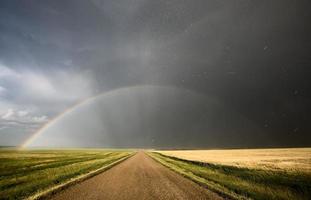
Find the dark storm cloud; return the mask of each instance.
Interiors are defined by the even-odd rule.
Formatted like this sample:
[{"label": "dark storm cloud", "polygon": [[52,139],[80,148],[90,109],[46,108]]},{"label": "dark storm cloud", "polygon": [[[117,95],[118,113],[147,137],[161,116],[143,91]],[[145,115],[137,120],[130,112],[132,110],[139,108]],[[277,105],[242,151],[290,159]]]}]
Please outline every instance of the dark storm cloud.
[{"label": "dark storm cloud", "polygon": [[[97,0],[89,1],[10,1],[0,2],[0,61],[4,68],[11,68],[14,73],[27,78],[20,83],[28,82],[31,87],[13,89],[18,79],[2,80],[0,72],[0,86],[5,88],[6,92],[0,92],[3,114],[6,108],[23,109],[33,102],[35,115],[47,115],[52,117],[71,103],[91,95],[121,87],[149,84],[185,88],[215,97],[229,108],[235,110],[261,128],[268,142],[261,141],[259,145],[310,145],[311,93],[309,77],[311,73],[311,44],[310,37],[311,33],[309,1],[251,1],[243,0],[235,1],[203,0],[196,1],[164,0],[154,1],[150,0],[112,1]],[[31,93],[22,93],[36,84],[29,80],[34,76],[44,79],[49,92],[36,99],[28,98],[41,92],[41,87]],[[68,86],[65,80],[70,78],[70,74],[75,74],[75,84]],[[56,109],[46,112],[45,102]],[[231,145],[229,140],[221,145]],[[252,135],[252,128],[245,131]],[[67,96],[66,98],[55,98],[55,96]],[[60,78],[59,73],[68,75]],[[249,137],[249,145],[254,142]],[[29,104],[22,103],[25,98]],[[191,131],[187,134],[191,138]],[[76,97],[68,100],[70,96]]]},{"label": "dark storm cloud", "polygon": [[[68,112],[49,125],[43,130],[39,132],[38,137],[33,140],[30,146],[47,146],[60,147],[69,145],[73,146],[77,145],[85,147],[94,146],[119,147],[145,147],[149,148],[160,147],[173,148],[228,147],[233,147],[237,145],[245,147],[250,146],[257,146],[259,141],[267,143],[265,135],[261,131],[254,123],[230,108],[226,107],[220,100],[213,97],[200,94],[185,89],[169,87],[149,86],[144,85],[119,89],[102,95],[85,103],[82,104],[70,112]],[[247,133],[251,128],[252,134]],[[230,143],[226,142],[230,139]]]}]

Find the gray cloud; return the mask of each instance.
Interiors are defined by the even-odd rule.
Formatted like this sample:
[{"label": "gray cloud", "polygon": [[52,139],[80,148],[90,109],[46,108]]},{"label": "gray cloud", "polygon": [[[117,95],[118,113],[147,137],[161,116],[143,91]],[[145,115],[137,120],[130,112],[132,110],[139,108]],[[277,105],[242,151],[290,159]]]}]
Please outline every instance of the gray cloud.
[{"label": "gray cloud", "polygon": [[[310,17],[310,2],[306,0],[293,2],[289,0],[257,1],[240,0],[236,1],[207,0],[198,1],[164,0],[152,1],[132,0],[124,2],[120,0],[67,1],[25,1],[5,0],[0,2],[0,75],[0,88],[0,112],[5,113],[8,109],[32,111],[34,116],[47,116],[51,118],[77,102],[90,96],[118,88],[136,85],[156,85],[183,88],[214,97],[228,108],[236,111],[259,127],[269,142],[262,142],[258,145],[296,146],[309,145],[310,119],[310,83],[309,79],[310,69],[310,43],[311,27],[308,22]],[[240,134],[253,136],[253,128],[249,127]],[[185,137],[190,137],[196,129],[189,129]],[[249,136],[248,143],[253,144],[254,140]],[[216,132],[229,132],[220,128]],[[0,133],[8,135],[3,128]],[[232,144],[223,141],[223,146]]]},{"label": "gray cloud", "polygon": [[[229,139],[231,144],[226,146],[245,146],[249,145],[256,146],[255,142],[250,143],[249,138],[251,137],[258,142],[265,142],[266,137],[263,131],[252,122],[237,112],[225,106],[217,99],[213,97],[178,88],[153,86],[136,86],[120,89],[106,93],[82,104],[70,112],[68,112],[56,120],[40,132],[39,136],[29,145],[34,146],[50,146],[54,147],[73,146],[81,146],[88,147],[92,146],[121,147],[166,147],[177,148],[181,146],[190,148],[201,147],[222,147]],[[254,132],[251,136],[245,131],[250,129]],[[248,141],[245,143],[240,137]]]}]

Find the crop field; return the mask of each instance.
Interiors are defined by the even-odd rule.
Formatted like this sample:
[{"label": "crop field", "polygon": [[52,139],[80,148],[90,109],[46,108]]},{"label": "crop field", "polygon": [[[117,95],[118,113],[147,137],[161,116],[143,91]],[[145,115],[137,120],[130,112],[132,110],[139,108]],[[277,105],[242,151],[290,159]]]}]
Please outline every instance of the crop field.
[{"label": "crop field", "polygon": [[240,167],[268,169],[271,170],[293,170],[302,171],[306,172],[311,173],[311,148],[287,148],[279,149],[246,149],[224,150],[194,150],[172,151],[158,151],[161,153],[166,155],[180,158],[189,160],[212,163],[217,164],[227,165]]},{"label": "crop field", "polygon": [[105,150],[95,149],[56,150],[26,150],[0,149],[0,199],[17,199],[32,198],[38,194],[60,185],[74,180],[90,172],[99,171],[112,164],[130,155],[130,151]]},{"label": "crop field", "polygon": [[239,150],[216,150],[172,151],[159,151],[148,153],[157,161],[175,171],[209,189],[231,199],[310,199],[311,193],[311,175],[310,170],[311,148],[295,149],[261,149]]}]

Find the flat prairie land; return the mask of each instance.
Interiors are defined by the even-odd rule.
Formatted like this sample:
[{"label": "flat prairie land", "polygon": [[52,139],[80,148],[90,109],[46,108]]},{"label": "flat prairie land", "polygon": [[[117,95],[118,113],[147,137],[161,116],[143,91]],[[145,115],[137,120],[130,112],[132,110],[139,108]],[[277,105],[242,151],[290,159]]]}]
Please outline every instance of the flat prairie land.
[{"label": "flat prairie land", "polygon": [[208,150],[162,151],[150,152],[149,155],[159,162],[173,170],[215,192],[231,199],[311,199],[311,175],[310,170],[311,152],[311,148],[289,148],[287,149],[258,149],[224,150]]},{"label": "flat prairie land", "polygon": [[30,198],[30,199],[38,194],[58,186],[69,182],[91,172],[100,171],[103,167],[108,166],[130,155],[130,151],[105,150],[95,149],[56,150],[26,150],[0,149],[0,199],[21,199]]},{"label": "flat prairie land", "polygon": [[129,150],[88,149],[28,150],[0,149],[0,199],[33,199],[39,197],[43,194],[49,194],[48,198],[55,199],[175,199],[268,199],[311,199],[310,147],[302,149],[260,149],[238,150],[217,150],[173,151],[141,152],[135,153]]},{"label": "flat prairie land", "polygon": [[245,149],[223,150],[195,150],[161,151],[157,151],[160,153],[166,155],[184,159],[189,160],[211,163],[225,165],[241,167],[266,169],[273,170],[291,170],[302,171],[306,172],[311,173],[311,148],[278,148],[274,149]]}]

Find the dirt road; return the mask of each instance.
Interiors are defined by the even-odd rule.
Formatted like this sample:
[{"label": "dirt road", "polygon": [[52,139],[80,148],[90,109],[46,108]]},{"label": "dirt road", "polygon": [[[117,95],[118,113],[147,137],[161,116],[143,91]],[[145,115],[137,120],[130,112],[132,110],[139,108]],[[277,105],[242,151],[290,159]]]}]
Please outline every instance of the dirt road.
[{"label": "dirt road", "polygon": [[129,199],[137,200],[142,199],[146,200],[171,199],[221,199],[218,195],[201,187],[189,180],[173,172],[155,161],[143,152],[138,152],[137,154],[109,170],[105,172],[69,188],[53,196],[52,199],[56,200],[83,199],[83,200],[88,199],[120,200]]}]

